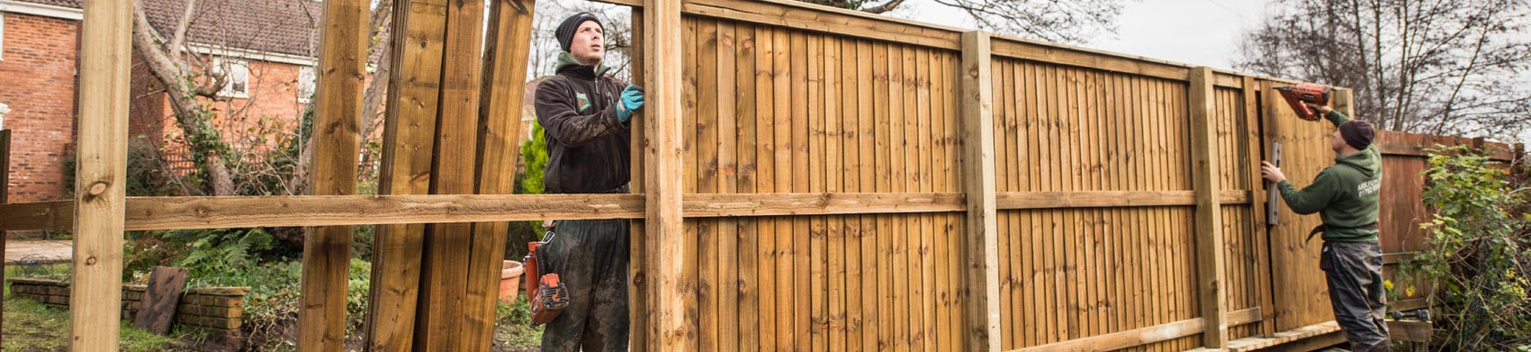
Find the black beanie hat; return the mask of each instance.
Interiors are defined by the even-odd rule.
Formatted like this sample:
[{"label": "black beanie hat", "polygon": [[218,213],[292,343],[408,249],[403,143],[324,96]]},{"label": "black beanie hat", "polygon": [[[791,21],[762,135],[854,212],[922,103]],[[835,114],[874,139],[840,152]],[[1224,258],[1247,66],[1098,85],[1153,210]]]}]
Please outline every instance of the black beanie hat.
[{"label": "black beanie hat", "polygon": [[1357,120],[1351,120],[1341,124],[1338,128],[1342,137],[1348,145],[1358,150],[1364,150],[1371,144],[1375,136],[1373,126],[1368,122]]},{"label": "black beanie hat", "polygon": [[593,21],[604,29],[603,25],[597,17],[587,12],[582,12],[573,15],[565,19],[557,28],[554,35],[559,42],[561,48],[566,52],[570,51],[571,42],[575,33],[583,22],[588,21]]}]

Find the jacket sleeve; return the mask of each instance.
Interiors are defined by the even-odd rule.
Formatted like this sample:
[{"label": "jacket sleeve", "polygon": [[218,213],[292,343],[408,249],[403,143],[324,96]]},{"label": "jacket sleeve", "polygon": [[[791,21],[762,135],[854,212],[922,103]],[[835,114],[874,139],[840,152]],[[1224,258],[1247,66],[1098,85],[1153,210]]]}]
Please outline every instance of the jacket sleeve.
[{"label": "jacket sleeve", "polygon": [[563,83],[550,80],[539,86],[535,97],[535,111],[539,122],[549,136],[568,146],[576,147],[609,133],[617,132],[626,127],[617,118],[614,104],[610,104],[606,109],[589,111],[582,113],[578,111],[577,99],[573,94],[573,90]]},{"label": "jacket sleeve", "polygon": [[1336,127],[1351,119],[1345,115],[1337,110],[1332,110],[1323,116],[1328,120]]},{"label": "jacket sleeve", "polygon": [[1290,181],[1283,181],[1278,184],[1282,198],[1291,210],[1298,214],[1304,215],[1316,213],[1327,207],[1334,197],[1337,179],[1326,169],[1318,175],[1312,183],[1299,191]]}]

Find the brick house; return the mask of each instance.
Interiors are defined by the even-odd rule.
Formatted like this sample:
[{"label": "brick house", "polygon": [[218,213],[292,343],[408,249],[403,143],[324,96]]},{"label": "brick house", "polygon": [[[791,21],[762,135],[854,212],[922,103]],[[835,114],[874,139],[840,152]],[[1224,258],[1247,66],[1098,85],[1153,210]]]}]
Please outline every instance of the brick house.
[{"label": "brick house", "polygon": [[[82,0],[0,0],[0,128],[13,130],[10,176],[11,202],[49,201],[64,195],[65,161],[73,151],[77,106],[77,74]],[[231,78],[218,101],[203,99],[214,109],[227,141],[244,146],[271,143],[257,138],[246,127],[264,124],[290,125],[301,115],[313,86],[316,45],[314,32],[320,18],[320,3],[306,0],[199,0],[187,33],[188,54],[228,65]],[[166,149],[174,149],[180,130],[176,128],[171,107],[158,81],[149,72],[135,48],[133,56],[130,136]],[[185,0],[143,0],[145,13],[156,36],[168,39],[185,11]]]}]

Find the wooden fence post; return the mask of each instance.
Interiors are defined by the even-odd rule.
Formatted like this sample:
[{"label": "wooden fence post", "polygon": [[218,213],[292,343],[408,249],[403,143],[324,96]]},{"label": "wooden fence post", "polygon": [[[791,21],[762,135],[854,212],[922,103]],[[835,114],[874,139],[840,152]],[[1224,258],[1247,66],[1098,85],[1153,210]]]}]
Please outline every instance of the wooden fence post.
[{"label": "wooden fence post", "polygon": [[1204,323],[1203,342],[1206,347],[1219,349],[1226,348],[1228,341],[1227,305],[1224,295],[1225,291],[1224,272],[1225,268],[1224,241],[1222,229],[1220,190],[1217,138],[1215,122],[1215,105],[1212,69],[1205,67],[1197,67],[1190,70],[1189,100],[1193,159],[1193,181],[1196,204],[1195,220],[1198,270],[1198,288],[1202,318]]},{"label": "wooden fence post", "polygon": [[695,328],[692,322],[697,315],[697,238],[685,236],[682,214],[682,170],[685,161],[682,157],[682,51],[681,0],[644,0],[643,31],[646,104],[641,118],[647,122],[644,147],[645,161],[646,227],[645,240],[650,242],[648,247],[660,251],[645,255],[650,273],[654,278],[654,294],[647,303],[649,314],[638,319],[649,319],[649,351],[693,351],[699,348]]},{"label": "wooden fence post", "polygon": [[[359,125],[367,39],[366,21],[370,3],[360,0],[331,0],[325,2],[322,19],[318,87],[315,97],[309,194],[318,195],[350,195],[355,193],[357,161],[360,140]],[[304,241],[298,336],[298,349],[304,351],[341,351],[344,346],[346,321],[345,314],[352,226],[307,227]]]},{"label": "wooden fence post", "polygon": [[967,233],[965,237],[967,264],[966,288],[969,292],[965,340],[969,351],[1000,351],[1001,343],[998,271],[996,196],[991,68],[992,59],[990,34],[979,31],[969,31],[962,34],[961,97],[960,101],[963,137],[963,170],[964,189],[967,194]]},{"label": "wooden fence post", "polygon": [[123,232],[125,225],[125,181],[131,50],[132,1],[87,1],[84,5],[84,16],[81,41],[77,151],[73,266],[70,313],[70,346],[72,351],[117,351],[119,346]]}]

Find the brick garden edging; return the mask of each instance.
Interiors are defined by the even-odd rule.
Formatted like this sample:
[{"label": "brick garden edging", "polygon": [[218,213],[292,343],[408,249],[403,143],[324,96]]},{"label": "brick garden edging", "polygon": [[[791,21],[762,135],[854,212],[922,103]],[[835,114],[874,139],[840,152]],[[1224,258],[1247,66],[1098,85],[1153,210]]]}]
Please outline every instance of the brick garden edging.
[{"label": "brick garden edging", "polygon": [[[250,291],[250,287],[208,287],[186,289],[178,305],[174,322],[181,325],[214,330],[220,332],[235,332],[242,326],[244,298]],[[26,278],[8,278],[12,292],[51,306],[66,308],[69,303],[69,284],[61,280]],[[123,300],[122,314],[123,320],[131,320],[136,316],[146,289],[145,285],[128,284],[123,287]]]}]

